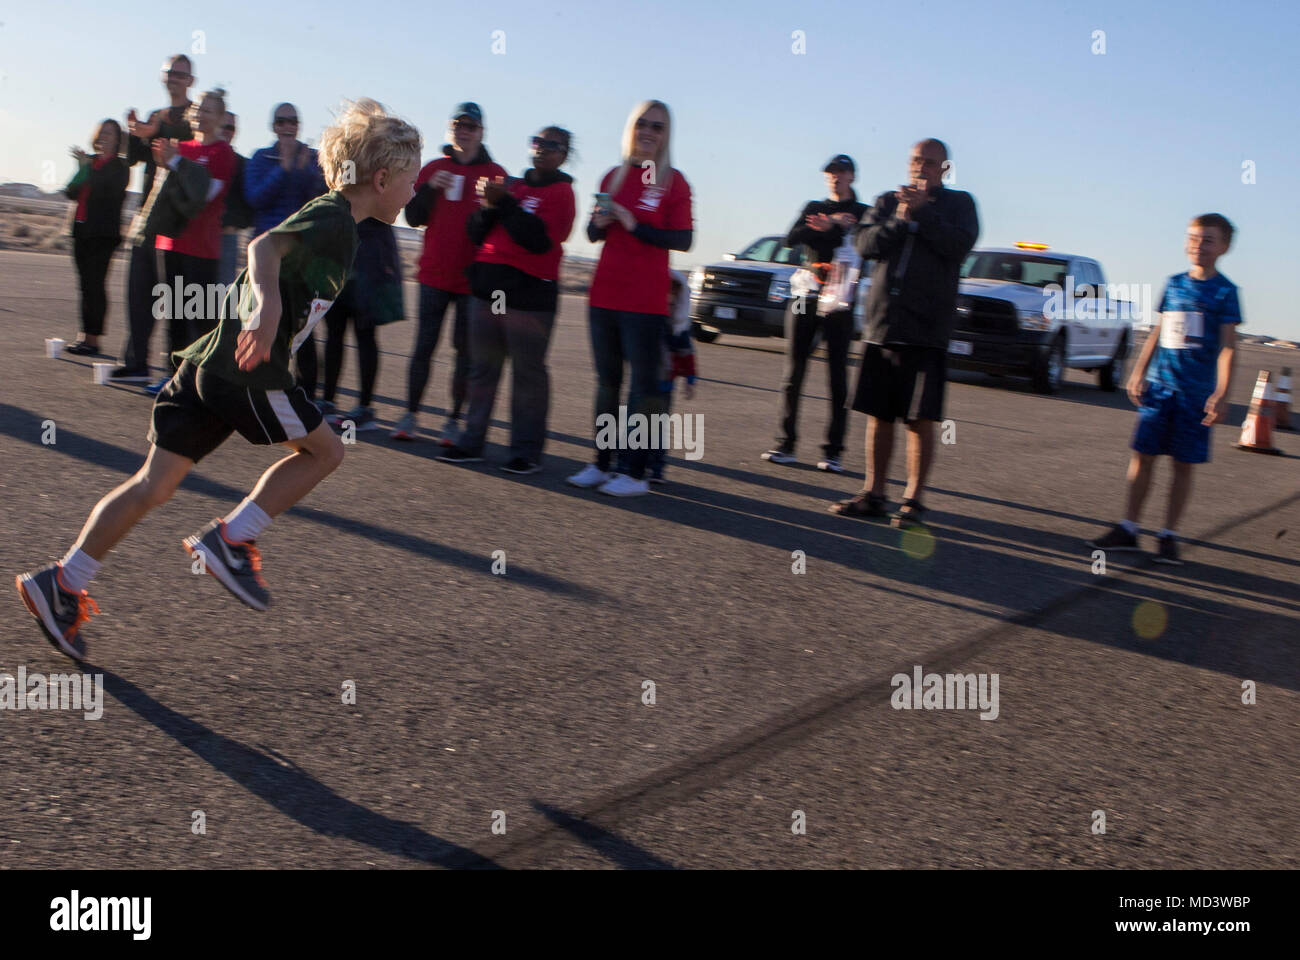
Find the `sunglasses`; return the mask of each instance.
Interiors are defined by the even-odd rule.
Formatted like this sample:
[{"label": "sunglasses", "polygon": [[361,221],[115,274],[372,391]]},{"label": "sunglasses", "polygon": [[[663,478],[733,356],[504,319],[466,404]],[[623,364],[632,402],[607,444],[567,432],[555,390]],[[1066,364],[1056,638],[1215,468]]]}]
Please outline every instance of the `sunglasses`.
[{"label": "sunglasses", "polygon": [[644,119],[638,119],[636,122],[636,129],[649,129],[655,132],[663,132],[666,128],[666,124],[661,121],[648,121]]},{"label": "sunglasses", "polygon": [[457,120],[452,123],[452,127],[458,131],[474,132],[480,130],[481,126],[478,122]]},{"label": "sunglasses", "polygon": [[544,151],[561,151],[567,149],[567,145],[560,141],[535,136],[531,138],[531,144],[533,148]]},{"label": "sunglasses", "polygon": [[193,78],[191,73],[173,70],[163,71],[163,78],[170,80],[189,80]]},{"label": "sunglasses", "polygon": [[287,123],[296,125],[300,122],[297,116],[277,116],[274,120],[275,123]]},{"label": "sunglasses", "polygon": [[236,131],[236,126],[232,124],[226,124],[228,125],[223,125],[221,129],[224,131]]}]

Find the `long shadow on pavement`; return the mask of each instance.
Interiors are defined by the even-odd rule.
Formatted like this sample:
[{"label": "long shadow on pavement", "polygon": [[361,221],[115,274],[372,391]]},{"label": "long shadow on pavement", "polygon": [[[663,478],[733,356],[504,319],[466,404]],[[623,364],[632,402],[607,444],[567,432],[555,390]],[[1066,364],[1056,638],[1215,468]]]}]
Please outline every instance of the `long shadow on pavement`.
[{"label": "long shadow on pavement", "polygon": [[339,837],[369,846],[385,853],[443,867],[500,869],[499,865],[472,850],[434,836],[415,825],[380,814],[343,797],[295,765],[264,747],[262,752],[216,732],[162,704],[129,681],[105,669],[87,664],[86,669],[103,674],[105,689],[121,703],[217,770],[285,815],[323,836]]},{"label": "long shadow on pavement", "polygon": [[[512,564],[510,578],[494,577],[484,557],[399,530],[305,506],[299,505],[287,511],[292,515],[439,562],[482,574],[497,583],[509,582],[533,589],[594,603],[608,601],[610,597],[601,591],[535,570]],[[60,427],[56,444],[44,448],[129,475],[134,473],[143,463],[140,453]],[[25,409],[0,402],[0,432],[40,446],[42,419]],[[191,472],[182,484],[183,489],[236,503],[246,496],[245,491]]]}]

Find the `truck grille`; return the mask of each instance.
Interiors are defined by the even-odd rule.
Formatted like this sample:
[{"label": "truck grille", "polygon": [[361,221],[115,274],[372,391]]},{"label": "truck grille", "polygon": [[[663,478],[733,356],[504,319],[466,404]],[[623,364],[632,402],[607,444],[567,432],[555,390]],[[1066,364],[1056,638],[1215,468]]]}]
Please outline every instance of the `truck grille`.
[{"label": "truck grille", "polygon": [[701,293],[730,300],[749,301],[766,303],[771,277],[768,273],[757,271],[737,269],[708,268],[705,272]]},{"label": "truck grille", "polygon": [[983,297],[962,295],[957,298],[957,315],[955,319],[955,329],[964,331],[999,334],[1015,334],[1019,332],[1019,324],[1015,308],[1011,303],[1001,300]]}]

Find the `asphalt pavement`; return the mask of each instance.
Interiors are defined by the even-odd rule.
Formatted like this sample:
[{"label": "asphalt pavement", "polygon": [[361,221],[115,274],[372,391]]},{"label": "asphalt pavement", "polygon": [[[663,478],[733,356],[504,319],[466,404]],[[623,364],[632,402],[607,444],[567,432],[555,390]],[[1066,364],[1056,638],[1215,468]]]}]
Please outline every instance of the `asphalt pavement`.
[{"label": "asphalt pavement", "polygon": [[[1295,867],[1300,864],[1300,434],[1279,432],[1280,457],[1234,450],[1257,370],[1294,362],[1294,351],[1241,349],[1230,424],[1214,428],[1212,463],[1197,469],[1181,569],[1111,555],[1101,573],[1085,541],[1118,519],[1134,409],[1076,373],[1058,396],[1040,396],[1016,379],[957,374],[947,396],[951,443],[939,447],[925,530],[909,533],[831,515],[826,507],[862,484],[864,417],[852,413],[845,477],[815,470],[828,409],[824,362],[809,364],[797,467],[762,462],[777,422],[782,341],[726,337],[697,349],[701,383],[673,409],[703,419],[703,458],[670,458],[667,483],[648,497],[617,501],[563,483],[590,458],[594,383],[582,297],[564,297],[551,354],[553,398],[544,472],[519,479],[503,473],[509,389],[502,385],[486,463],[460,467],[437,462],[434,440],[402,445],[382,431],[359,433],[340,468],[260,540],[273,604],[259,615],[192,570],[180,539],[235,505],[277,454],[232,438],[111,553],[91,591],[101,610],[83,630],[105,689],[102,719],[67,710],[0,710],[8,802],[0,805],[0,865],[119,867],[1113,867]],[[84,358],[45,359],[43,337],[76,335],[78,302],[70,257],[0,251],[0,566],[8,577],[62,555],[96,500],[143,462],[151,399],[137,388],[95,385]],[[896,674],[997,676],[996,717],[990,709],[897,709]],[[48,646],[14,593],[0,615],[0,675],[76,670]],[[377,410],[385,426],[399,417],[414,322],[383,328]],[[424,427],[439,427],[448,404],[448,343],[442,343],[425,401]],[[122,345],[124,262],[112,267],[108,346]],[[1170,472],[1161,465],[1145,522],[1158,529]],[[355,398],[355,351],[346,351],[342,406]],[[904,474],[900,447],[890,488],[896,503]]]}]

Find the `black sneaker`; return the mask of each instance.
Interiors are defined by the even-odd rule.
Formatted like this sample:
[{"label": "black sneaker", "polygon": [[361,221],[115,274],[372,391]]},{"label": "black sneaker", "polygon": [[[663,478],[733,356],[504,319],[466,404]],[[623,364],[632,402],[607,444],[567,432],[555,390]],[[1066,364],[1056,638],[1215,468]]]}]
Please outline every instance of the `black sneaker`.
[{"label": "black sneaker", "polygon": [[1167,565],[1180,566],[1184,564],[1180,557],[1177,537],[1173,535],[1160,535],[1158,539],[1158,547],[1154,562]]},{"label": "black sneaker", "polygon": [[501,467],[504,472],[520,475],[525,475],[535,473],[540,471],[540,465],[535,462],[523,457],[515,457]]},{"label": "black sneaker", "polygon": [[1090,541],[1088,545],[1097,549],[1116,551],[1139,551],[1139,547],[1136,534],[1130,532],[1121,524],[1116,524],[1109,532]]},{"label": "black sneaker", "polygon": [[15,581],[19,594],[30,613],[35,617],[47,640],[58,650],[74,660],[81,661],[86,658],[86,646],[79,633],[80,625],[89,620],[91,612],[99,613],[99,608],[84,589],[79,595],[64,588],[61,581],[59,564],[51,564],[34,572],[17,575]]},{"label": "black sneaker", "polygon": [[270,603],[270,594],[260,574],[261,565],[260,554],[254,541],[232,542],[225,537],[225,522],[218,517],[196,534],[184,538],[183,545],[192,556],[201,556],[205,571],[213,576],[235,596],[253,609],[264,611]]},{"label": "black sneaker", "polygon": [[779,464],[793,464],[799,462],[792,451],[777,448],[773,448],[763,453],[760,457],[764,460]]},{"label": "black sneaker", "polygon": [[150,374],[148,368],[133,368],[125,366],[117,366],[109,373],[108,378],[109,382],[130,383],[150,383]]},{"label": "black sneaker", "polygon": [[83,341],[78,341],[65,347],[63,351],[71,355],[84,356],[96,356],[100,355],[98,348],[92,347]]},{"label": "black sneaker", "polygon": [[484,458],[480,455],[473,454],[457,446],[452,445],[444,452],[436,457],[437,460],[452,463],[463,463],[461,464],[482,462]]}]

